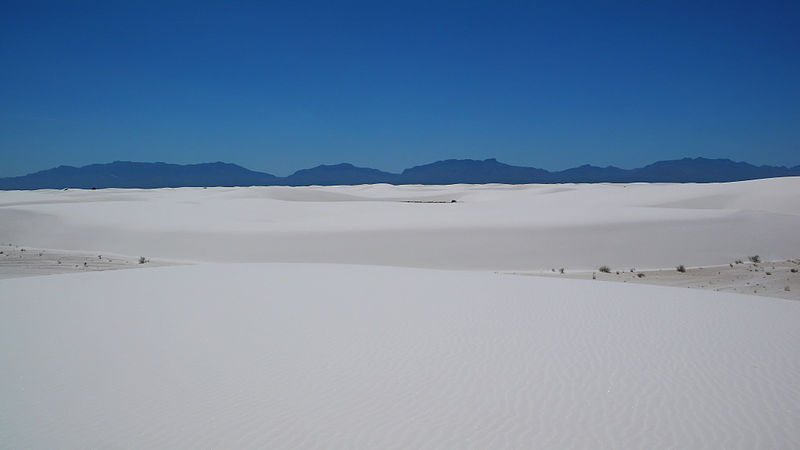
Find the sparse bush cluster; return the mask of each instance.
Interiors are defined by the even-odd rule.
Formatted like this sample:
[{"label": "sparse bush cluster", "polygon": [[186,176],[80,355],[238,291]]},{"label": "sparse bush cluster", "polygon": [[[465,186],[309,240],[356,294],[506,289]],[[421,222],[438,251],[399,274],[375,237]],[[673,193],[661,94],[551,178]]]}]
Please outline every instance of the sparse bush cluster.
[{"label": "sparse bush cluster", "polygon": [[138,260],[139,265],[140,264],[144,264],[149,262],[149,259],[145,258],[144,256],[140,256]]},{"label": "sparse bush cluster", "polygon": [[749,261],[756,264],[761,262],[760,257],[759,255],[748,256]]},{"label": "sparse bush cluster", "polygon": [[684,265],[683,264],[676,266],[676,270],[679,272],[684,273],[686,272],[686,269]]},{"label": "sparse bush cluster", "polygon": [[610,267],[603,265],[598,268],[598,272],[599,271],[603,273],[610,273],[611,271]]}]

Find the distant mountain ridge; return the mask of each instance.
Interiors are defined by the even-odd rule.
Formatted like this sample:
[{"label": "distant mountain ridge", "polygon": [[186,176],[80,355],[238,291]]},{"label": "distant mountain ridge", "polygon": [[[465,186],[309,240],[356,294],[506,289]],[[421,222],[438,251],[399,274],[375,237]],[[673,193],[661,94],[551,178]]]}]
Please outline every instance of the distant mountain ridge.
[{"label": "distant mountain ridge", "polygon": [[609,166],[604,168],[589,165],[553,172],[536,168],[507,165],[492,158],[484,160],[445,160],[406,169],[399,174],[354,166],[350,164],[324,165],[300,170],[286,177],[278,177],[268,173],[249,170],[237,165],[223,162],[183,165],[159,162],[151,163],[120,161],[104,164],[94,164],[81,167],[62,166],[18,177],[0,178],[0,190],[62,189],[67,188],[154,188],[168,187],[303,185],[348,185],[381,183],[400,184],[449,184],[466,183],[473,184],[494,183],[517,184],[540,183],[651,182],[725,182],[774,177],[800,176],[800,165],[792,167],[776,166],[756,166],[743,162],[735,162],[728,159],[689,158],[657,162],[640,168],[625,169]]},{"label": "distant mountain ridge", "polygon": [[197,186],[209,186],[262,185],[275,184],[279,178],[269,174],[249,170],[233,164],[219,162],[187,165],[170,164],[159,162],[149,163],[117,161],[109,164],[94,164],[81,167],[61,166],[19,177],[0,178],[0,189],[58,189],[70,187],[79,188],[129,187],[148,188]]}]

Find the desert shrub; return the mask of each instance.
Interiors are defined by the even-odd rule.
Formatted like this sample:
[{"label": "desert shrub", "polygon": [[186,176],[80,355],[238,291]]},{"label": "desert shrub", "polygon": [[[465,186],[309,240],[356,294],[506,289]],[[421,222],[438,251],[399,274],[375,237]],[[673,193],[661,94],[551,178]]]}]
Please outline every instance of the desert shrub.
[{"label": "desert shrub", "polygon": [[598,268],[598,271],[605,273],[610,273],[611,271],[611,269],[607,266],[603,265]]},{"label": "desert shrub", "polygon": [[798,271],[798,269],[796,268],[792,268],[791,267],[790,272],[795,273],[799,272]]},{"label": "desert shrub", "polygon": [[768,271],[764,273],[767,275],[772,275],[772,273]]},{"label": "desert shrub", "polygon": [[641,273],[637,273],[637,277],[640,278],[644,278],[645,276],[645,274],[640,272]]},{"label": "desert shrub", "polygon": [[677,271],[682,273],[686,272],[686,270],[685,266],[681,264],[682,265],[678,265],[676,268]]},{"label": "desert shrub", "polygon": [[559,271],[562,275],[563,274],[565,273],[565,269],[564,268],[560,268]]},{"label": "desert shrub", "polygon": [[738,260],[735,260],[735,264],[741,264],[744,262],[740,259],[736,259]]},{"label": "desert shrub", "polygon": [[760,257],[759,255],[748,256],[749,261],[753,262],[754,263],[759,263],[761,262]]},{"label": "desert shrub", "polygon": [[139,265],[140,264],[144,264],[148,262],[149,262],[149,260],[143,256],[140,256],[138,260]]},{"label": "desert shrub", "polygon": [[788,291],[790,291],[790,287],[789,286],[785,286],[784,291],[790,292]]},{"label": "desert shrub", "polygon": [[593,271],[592,275],[592,279],[595,280],[596,280],[596,275]]}]

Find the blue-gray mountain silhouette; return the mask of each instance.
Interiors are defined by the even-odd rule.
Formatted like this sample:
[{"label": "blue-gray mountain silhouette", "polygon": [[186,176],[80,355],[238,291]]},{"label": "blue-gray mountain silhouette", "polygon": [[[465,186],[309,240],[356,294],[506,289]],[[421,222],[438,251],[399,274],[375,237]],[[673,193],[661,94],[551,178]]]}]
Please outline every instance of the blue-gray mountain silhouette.
[{"label": "blue-gray mountain silhouette", "polygon": [[307,185],[346,185],[369,184],[394,182],[397,175],[375,169],[357,167],[347,163],[335,165],[322,165],[309,169],[302,169],[287,177],[282,179],[281,184],[296,186]]},{"label": "blue-gray mountain silhouette", "polygon": [[78,188],[104,188],[108,187],[145,188],[200,186],[269,185],[277,183],[278,178],[270,174],[252,171],[233,164],[219,162],[187,165],[169,164],[159,162],[151,163],[117,161],[109,164],[94,164],[78,168],[69,166],[62,166],[19,177],[0,178],[0,189],[58,189],[71,187]]},{"label": "blue-gray mountain silhouette", "polygon": [[552,172],[542,169],[508,165],[493,159],[481,160],[446,160],[409,168],[398,174],[354,166],[350,164],[324,165],[298,171],[287,177],[279,177],[266,173],[249,170],[237,165],[223,162],[185,165],[118,161],[106,164],[96,164],[80,167],[63,166],[18,177],[0,178],[0,190],[18,189],[107,188],[144,188],[205,186],[330,185],[347,185],[381,183],[404,184],[506,183],[510,184],[543,183],[630,182],[724,182],[788,176],[800,176],[800,167],[758,166],[726,159],[685,158],[680,160],[662,161],[641,168],[627,169],[586,165],[561,171]]},{"label": "blue-gray mountain silhouette", "polygon": [[523,184],[528,183],[547,183],[558,182],[551,177],[551,173],[542,169],[513,166],[502,163],[493,158],[481,161],[475,160],[458,160],[452,159],[406,169],[400,175],[400,183],[407,184],[441,184],[472,183],[476,184],[491,183]]}]

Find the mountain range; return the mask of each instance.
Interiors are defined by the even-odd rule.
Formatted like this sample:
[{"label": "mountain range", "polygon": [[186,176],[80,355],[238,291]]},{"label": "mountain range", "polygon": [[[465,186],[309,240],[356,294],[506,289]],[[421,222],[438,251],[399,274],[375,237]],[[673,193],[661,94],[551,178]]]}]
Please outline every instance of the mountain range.
[{"label": "mountain range", "polygon": [[445,160],[406,169],[399,173],[384,172],[376,169],[357,167],[347,163],[320,166],[300,170],[286,177],[280,177],[267,173],[249,170],[237,165],[223,162],[183,165],[178,164],[117,161],[111,163],[87,165],[82,167],[62,166],[17,177],[0,178],[0,190],[62,189],[67,188],[147,188],[203,186],[332,185],[350,185],[380,183],[407,184],[505,183],[510,184],[547,183],[644,182],[725,182],[788,176],[800,176],[800,165],[792,167],[774,166],[758,166],[726,159],[686,158],[678,160],[661,161],[640,168],[626,169],[585,165],[561,171],[549,171],[542,169],[508,165],[494,159],[478,160]]}]

